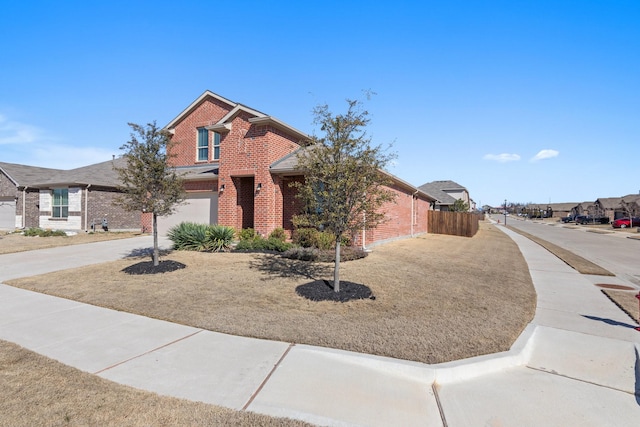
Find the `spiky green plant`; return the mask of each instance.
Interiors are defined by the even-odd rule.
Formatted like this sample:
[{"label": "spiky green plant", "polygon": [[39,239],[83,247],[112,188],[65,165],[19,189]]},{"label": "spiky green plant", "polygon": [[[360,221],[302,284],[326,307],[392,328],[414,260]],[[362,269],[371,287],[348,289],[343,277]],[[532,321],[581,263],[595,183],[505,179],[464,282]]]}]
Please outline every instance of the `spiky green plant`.
[{"label": "spiky green plant", "polygon": [[208,248],[207,250],[215,252],[223,251],[229,249],[233,240],[235,235],[235,231],[232,227],[220,225],[212,225],[208,227],[206,234],[207,234],[207,244]]},{"label": "spiky green plant", "polygon": [[174,249],[179,250],[205,251],[207,247],[207,231],[209,226],[205,224],[199,224],[191,222],[183,222],[169,229],[167,236],[174,243]]}]

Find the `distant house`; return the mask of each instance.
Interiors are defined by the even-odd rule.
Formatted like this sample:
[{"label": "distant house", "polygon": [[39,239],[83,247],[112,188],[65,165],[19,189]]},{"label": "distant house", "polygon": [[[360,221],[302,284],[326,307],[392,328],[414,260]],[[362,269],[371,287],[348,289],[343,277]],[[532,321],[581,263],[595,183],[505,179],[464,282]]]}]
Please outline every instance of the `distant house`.
[{"label": "distant house", "polygon": [[598,198],[594,203],[594,211],[592,215],[608,217],[610,221],[617,219],[624,216],[621,205],[622,197],[609,197],[607,198]]},{"label": "distant house", "polygon": [[70,170],[63,170],[0,162],[0,229],[11,230],[18,228],[40,227],[47,229],[59,229],[71,231],[90,231],[93,224],[97,222],[100,228],[103,219],[107,219],[109,230],[140,230],[141,222],[139,213],[127,212],[113,203],[114,198],[119,194],[117,173],[113,169],[114,165],[122,167],[125,159],[118,158],[109,161]]},{"label": "distant house", "polygon": [[631,211],[632,216],[640,214],[640,194],[631,194],[622,197],[600,198],[595,201],[596,210],[598,215],[606,216],[612,221],[620,218],[629,216],[629,211]]},{"label": "distant house", "polygon": [[[575,202],[567,202],[563,203],[534,204],[527,205],[527,210],[534,212],[541,212],[542,216],[554,218],[560,218],[574,215],[573,213],[576,209],[579,203]],[[552,213],[549,215],[549,211]]]},{"label": "distant house", "polygon": [[621,210],[622,216],[627,217],[631,214],[631,216],[640,216],[640,194],[633,194],[622,197],[621,206]]},{"label": "distant house", "polygon": [[591,216],[595,215],[597,209],[594,202],[588,201],[584,201],[586,202],[578,203],[573,209],[572,207],[571,215],[574,216],[582,215],[587,216]]},{"label": "distant house", "polygon": [[468,205],[471,210],[472,206],[472,201],[466,188],[453,181],[447,180],[426,183],[418,187],[421,190],[436,200],[433,205],[434,210],[447,211],[451,210],[456,200],[461,200]]}]

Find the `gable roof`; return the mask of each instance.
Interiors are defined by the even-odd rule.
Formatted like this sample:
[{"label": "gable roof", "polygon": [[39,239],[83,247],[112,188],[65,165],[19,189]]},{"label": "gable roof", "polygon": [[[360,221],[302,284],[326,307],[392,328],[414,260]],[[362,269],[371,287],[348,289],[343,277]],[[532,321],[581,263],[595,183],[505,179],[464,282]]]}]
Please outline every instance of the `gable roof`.
[{"label": "gable roof", "polygon": [[[295,175],[302,175],[302,172],[298,168],[298,155],[304,155],[305,151],[310,149],[311,145],[302,147],[276,161],[270,165],[270,172],[274,174],[279,174],[284,175],[288,174]],[[412,191],[421,198],[429,200],[431,202],[437,200],[425,192],[407,182],[392,174],[381,169],[380,172],[390,178],[394,184]]]},{"label": "gable roof", "polygon": [[607,209],[614,209],[618,207],[620,207],[620,203],[622,199],[621,197],[611,197],[609,198],[598,198],[595,203],[595,204],[599,204],[602,208]]},{"label": "gable roof", "polygon": [[117,187],[120,181],[117,173],[113,167],[126,167],[126,159],[122,157],[115,159],[95,164],[69,170],[54,169],[7,163],[0,162],[0,169],[20,188],[30,187],[33,188],[50,188],[56,186],[83,186],[92,185],[110,187]]},{"label": "gable roof", "polygon": [[450,180],[443,180],[439,181],[435,181],[423,184],[418,188],[436,199],[440,205],[453,205],[457,199],[445,192],[448,191],[459,191],[463,190],[467,192],[466,188],[455,182]]},{"label": "gable roof", "polygon": [[208,90],[207,90],[195,100],[177,116],[166,125],[163,129],[171,132],[179,122],[180,122],[208,98],[213,98],[231,107],[230,111],[218,121],[206,127],[207,129],[225,132],[230,130],[230,123],[237,114],[243,111],[253,116],[248,122],[259,125],[269,125],[279,129],[296,137],[303,141],[311,140],[310,136],[272,116],[266,114],[242,104],[229,100]]},{"label": "gable roof", "polygon": [[10,163],[0,162],[0,170],[18,187],[22,187],[31,186],[39,182],[48,180],[62,172],[61,170],[57,169],[39,167]]}]

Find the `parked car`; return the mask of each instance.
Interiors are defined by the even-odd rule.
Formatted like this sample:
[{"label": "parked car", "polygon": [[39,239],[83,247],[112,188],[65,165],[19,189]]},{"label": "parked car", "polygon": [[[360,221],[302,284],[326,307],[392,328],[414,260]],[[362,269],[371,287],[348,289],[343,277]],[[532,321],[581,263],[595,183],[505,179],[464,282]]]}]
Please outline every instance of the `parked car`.
[{"label": "parked car", "polygon": [[574,221],[574,217],[570,216],[565,216],[567,217],[562,217],[561,220],[563,223],[567,223],[572,222]]},{"label": "parked car", "polygon": [[575,219],[576,224],[580,224],[584,225],[589,224],[608,224],[609,222],[609,218],[607,217],[600,217],[586,216],[582,215],[580,216],[576,216]]},{"label": "parked car", "polygon": [[614,220],[611,224],[613,228],[624,228],[631,227],[640,226],[640,217],[632,217],[631,220],[627,217],[623,217],[625,218],[621,218]]}]

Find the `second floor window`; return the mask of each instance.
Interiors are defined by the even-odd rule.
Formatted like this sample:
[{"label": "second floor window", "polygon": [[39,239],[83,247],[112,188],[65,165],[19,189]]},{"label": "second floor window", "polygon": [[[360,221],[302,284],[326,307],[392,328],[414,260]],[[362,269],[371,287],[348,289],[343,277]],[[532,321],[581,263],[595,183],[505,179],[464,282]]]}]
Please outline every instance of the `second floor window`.
[{"label": "second floor window", "polygon": [[219,160],[220,158],[220,134],[214,131],[213,136],[213,160]]},{"label": "second floor window", "polygon": [[197,152],[197,161],[207,161],[209,156],[209,141],[208,130],[203,128],[198,128]]}]

